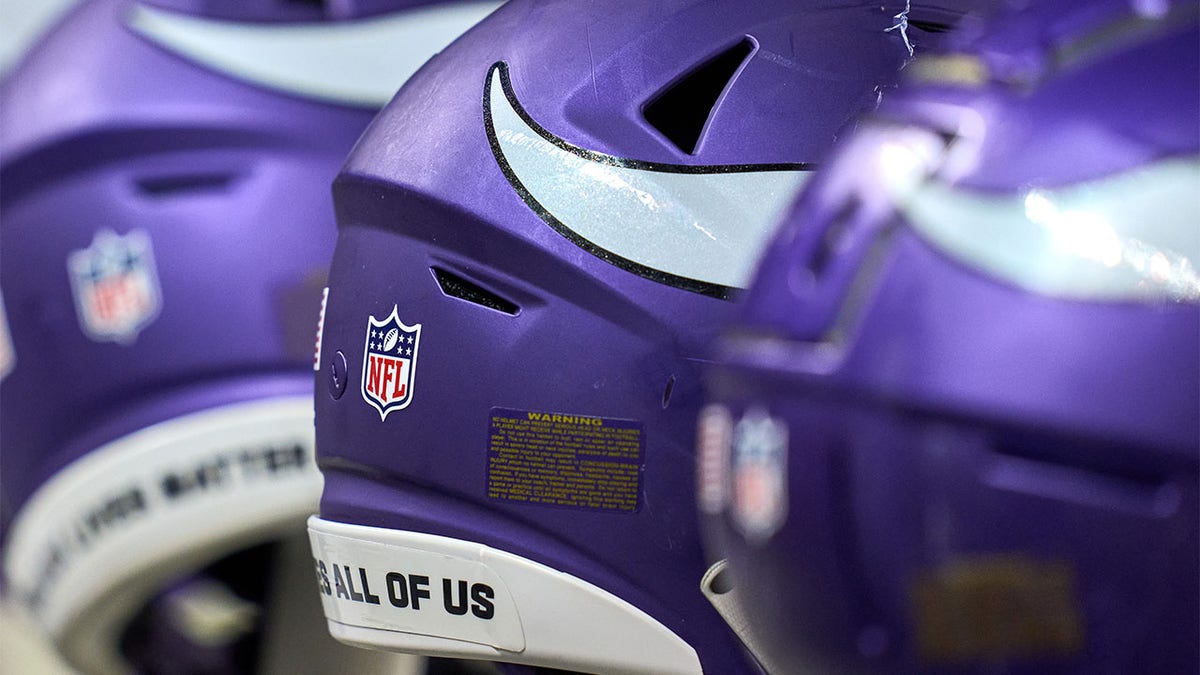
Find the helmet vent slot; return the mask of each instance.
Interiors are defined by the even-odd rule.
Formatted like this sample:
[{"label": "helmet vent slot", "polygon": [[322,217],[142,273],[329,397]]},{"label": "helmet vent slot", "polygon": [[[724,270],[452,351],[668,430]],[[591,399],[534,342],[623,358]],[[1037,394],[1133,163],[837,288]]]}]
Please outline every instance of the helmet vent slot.
[{"label": "helmet vent slot", "polygon": [[513,316],[519,315],[520,306],[513,302],[471,281],[440,267],[432,266],[431,270],[444,295],[456,298],[492,309]]},{"label": "helmet vent slot", "polygon": [[185,193],[223,191],[238,179],[237,173],[227,172],[214,172],[168,175],[145,177],[136,179],[136,186],[139,192],[147,197],[160,198],[176,196]]},{"label": "helmet vent slot", "polygon": [[668,379],[665,386],[662,398],[662,409],[667,409],[670,403],[676,380],[675,376],[671,375]]},{"label": "helmet vent slot", "polygon": [[999,461],[988,470],[988,482],[994,486],[1049,498],[1145,515],[1163,514],[1173,511],[1176,494],[1168,467],[1155,467],[1146,462],[1132,460],[1150,454],[1133,448],[1095,444],[1090,446],[1070,439],[1052,439],[1031,434],[1009,433],[993,440],[993,448]]},{"label": "helmet vent slot", "polygon": [[935,21],[928,20],[914,19],[910,17],[908,23],[910,27],[915,28],[928,33],[945,33],[951,31],[953,27],[947,24]]},{"label": "helmet vent slot", "polygon": [[643,107],[643,116],[649,123],[673,144],[687,154],[693,155],[702,138],[708,122],[719,101],[741,67],[755,48],[754,42],[747,38],[696,67],[676,80],[649,100]]}]

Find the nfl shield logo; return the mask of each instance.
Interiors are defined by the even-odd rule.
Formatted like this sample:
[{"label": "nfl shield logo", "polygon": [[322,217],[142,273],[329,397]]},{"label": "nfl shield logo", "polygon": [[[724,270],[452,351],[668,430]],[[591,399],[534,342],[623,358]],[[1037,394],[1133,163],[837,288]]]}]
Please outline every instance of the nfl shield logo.
[{"label": "nfl shield logo", "polygon": [[382,422],[391,411],[407,407],[412,400],[415,365],[421,329],[421,325],[407,326],[398,319],[398,308],[394,305],[392,312],[386,319],[379,321],[373,315],[368,317],[361,383],[361,393],[364,400],[378,410]]},{"label": "nfl shield logo", "polygon": [[733,432],[733,522],[750,543],[762,543],[771,537],[785,521],[787,509],[786,474],[787,470],[787,430],[786,425],[760,409],[751,409],[738,422]]},{"label": "nfl shield logo", "polygon": [[160,308],[161,294],[149,237],[144,231],[133,231],[122,237],[107,229],[97,232],[90,247],[70,253],[68,265],[78,317],[84,333],[94,340],[131,344],[142,329],[157,317]]}]

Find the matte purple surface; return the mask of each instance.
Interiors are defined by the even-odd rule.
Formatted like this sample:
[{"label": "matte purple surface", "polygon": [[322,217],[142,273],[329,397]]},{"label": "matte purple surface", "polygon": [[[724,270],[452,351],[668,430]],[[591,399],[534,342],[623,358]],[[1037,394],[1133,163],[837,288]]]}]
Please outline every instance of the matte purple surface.
[{"label": "matte purple surface", "polygon": [[306,22],[354,19],[436,3],[439,0],[144,0],[145,4],[152,5],[171,10],[233,21],[276,22]]},{"label": "matte purple surface", "polygon": [[[1200,310],[1194,302],[1125,303],[1055,299],[1020,290],[949,259],[920,238],[853,178],[867,173],[852,152],[844,152],[805,190],[762,263],[737,327],[718,350],[722,365],[710,371],[711,397],[735,411],[762,405],[790,426],[788,520],[764,546],[751,545],[725,526],[719,536],[734,565],[735,582],[750,594],[758,625],[776,657],[801,665],[809,648],[843,665],[888,672],[1091,673],[1104,672],[1195,672],[1198,664],[1200,399]],[[923,127],[945,117],[948,104],[978,112],[987,130],[977,166],[958,183],[968,189],[1015,194],[1112,175],[1152,161],[1200,154],[1200,38],[1193,3],[1176,3],[1189,18],[1137,39],[1092,41],[1088,58],[1065,65],[1049,55],[1129,14],[1129,3],[1040,4],[999,23],[963,49],[991,65],[992,81],[975,89],[919,84],[883,103],[878,118]],[[989,659],[954,665],[920,659],[914,640],[913,585],[917,576],[947,561],[1007,555],[1068,562],[1075,575],[1085,643],[1081,652],[1058,657]],[[850,218],[848,246],[835,253],[811,283],[797,283],[836,215],[852,197],[871,205]]]},{"label": "matte purple surface", "polygon": [[[312,341],[321,285],[335,236],[328,188],[342,159],[369,120],[372,111],[320,104],[264,91],[202,69],[130,32],[122,23],[131,2],[103,0],[84,4],[24,61],[0,89],[0,183],[4,185],[0,280],[17,363],[0,390],[0,465],[4,526],[32,491],[56,471],[102,443],[146,425],[209,406],[272,395],[295,395],[310,391]],[[129,346],[91,341],[82,332],[75,314],[67,265],[68,253],[89,246],[96,231],[107,227],[119,234],[144,229],[152,241],[163,296],[161,313]]]},{"label": "matte purple surface", "polygon": [[[693,495],[693,436],[700,395],[696,358],[732,305],[637,276],[586,252],[555,231],[528,207],[506,179],[489,148],[482,114],[485,76],[498,60],[507,63],[516,96],[535,122],[571,144],[628,159],[686,164],[816,163],[859,112],[874,105],[908,54],[898,33],[885,33],[904,4],[645,2],[514,2],[506,5],[426,65],[372,124],[334,185],[340,233],[332,269],[323,347],[324,369],[340,350],[351,365],[344,397],[317,396],[318,457],[327,480],[320,515],[336,521],[431,533],[480,542],[525,556],[598,585],[643,609],[697,648],[707,673],[746,672],[737,641],[698,590],[706,562],[700,549]],[[607,513],[488,501],[485,482],[490,409],[498,407],[631,419],[644,425],[646,443],[641,510],[635,514]],[[682,152],[646,123],[640,107],[672,81],[749,34],[758,48],[720,101],[695,156]],[[395,303],[405,324],[423,324],[411,404],[381,420],[359,393],[367,316],[386,317]],[[443,294],[430,270],[436,265],[518,304],[516,317]],[[325,371],[318,376],[318,392],[328,390]]]}]

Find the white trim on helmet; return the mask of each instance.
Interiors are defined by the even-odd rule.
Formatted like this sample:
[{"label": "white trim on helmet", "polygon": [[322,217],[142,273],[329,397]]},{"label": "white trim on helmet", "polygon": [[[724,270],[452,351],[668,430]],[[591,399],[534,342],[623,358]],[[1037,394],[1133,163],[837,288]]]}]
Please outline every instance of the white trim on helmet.
[{"label": "white trim on helmet", "polygon": [[428,534],[341,523],[312,517],[308,525],[316,567],[316,581],[332,635],[343,642],[375,649],[516,663],[615,675],[652,672],[665,674],[694,675],[702,672],[696,651],[676,634],[630,603],[581,579],[517,555],[477,543]]},{"label": "white trim on helmet", "polygon": [[281,91],[333,102],[377,108],[387,103],[403,83],[429,59],[502,3],[491,0],[443,3],[354,21],[324,23],[280,24],[221,21],[137,5],[129,15],[128,24],[135,31],[168,50],[233,77]]},{"label": "white trim on helmet", "polygon": [[65,467],[39,488],[17,514],[5,553],[4,568],[10,595],[22,603],[77,664],[88,664],[97,672],[120,672],[125,669],[115,651],[120,629],[151,593],[172,575],[220,557],[241,547],[270,539],[289,528],[302,528],[304,516],[315,512],[323,481],[313,462],[312,400],[307,396],[289,396],[229,405],[168,420],[107,443]]}]

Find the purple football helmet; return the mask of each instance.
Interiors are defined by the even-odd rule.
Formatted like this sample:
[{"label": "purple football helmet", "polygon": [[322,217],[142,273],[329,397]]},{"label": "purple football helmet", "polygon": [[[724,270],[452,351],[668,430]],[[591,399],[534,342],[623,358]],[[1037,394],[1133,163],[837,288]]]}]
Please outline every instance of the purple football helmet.
[{"label": "purple football helmet", "polygon": [[909,57],[907,42],[919,46],[960,14],[934,2],[906,12],[904,2],[623,2],[591,5],[561,1],[509,3],[429,62],[371,125],[333,187],[339,228],[320,348],[316,409],[318,462],[326,478],[319,517],[309,521],[318,581],[331,632],[343,641],[371,647],[605,673],[734,673],[748,670],[737,639],[700,592],[706,563],[700,546],[692,482],[694,420],[701,402],[696,356],[732,305],[727,299],[744,285],[769,231],[813,166],[859,113],[876,105]]},{"label": "purple football helmet", "polygon": [[700,416],[698,494],[701,511],[712,515],[737,601],[769,661],[781,672],[1088,673],[1195,673],[1198,667],[1198,466],[1200,459],[1200,36],[1196,2],[1109,2],[1035,3],[914,64],[908,86],[885,102],[804,191],[765,254],[736,325],[719,342],[708,380],[712,402]]},{"label": "purple football helmet", "polygon": [[[171,616],[202,608],[192,623],[211,643],[213,623],[228,627],[255,623],[252,610],[200,579],[173,580],[222,557],[287,533],[304,537],[304,518],[315,511],[322,481],[312,461],[312,382],[314,330],[335,233],[329,187],[344,157],[376,111],[423,61],[493,7],[479,4],[408,9],[354,21],[293,23],[284,2],[274,22],[264,6],[255,23],[237,23],[207,9],[228,3],[189,3],[191,14],[124,0],[96,0],[77,7],[0,85],[0,263],[0,505],[6,597],[25,606],[77,667],[97,673],[154,668],[122,630],[159,589],[171,588],[149,604],[150,628],[165,633]],[[224,580],[251,576],[263,555],[251,553],[221,573]],[[377,58],[388,62],[349,74],[329,69]],[[224,656],[191,663],[200,672]],[[310,577],[307,546],[302,540],[305,575]],[[175,651],[175,667],[189,667]]]}]

